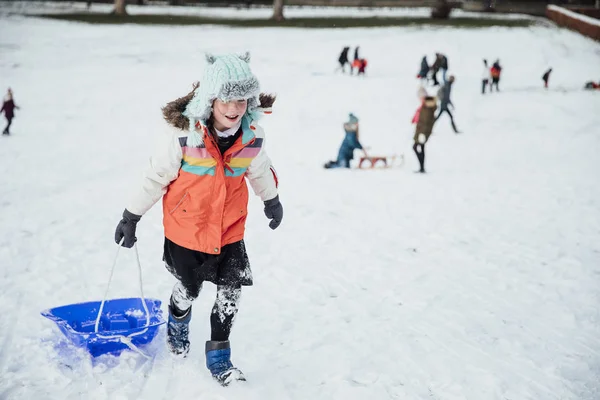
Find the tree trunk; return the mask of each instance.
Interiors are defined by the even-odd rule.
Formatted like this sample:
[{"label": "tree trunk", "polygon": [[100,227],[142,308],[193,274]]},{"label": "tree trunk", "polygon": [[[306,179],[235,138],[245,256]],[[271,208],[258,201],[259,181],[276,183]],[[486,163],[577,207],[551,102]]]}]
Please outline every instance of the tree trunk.
[{"label": "tree trunk", "polygon": [[284,2],[284,0],[274,0],[273,7],[273,12],[272,19],[278,21],[283,21],[285,18],[283,14]]},{"label": "tree trunk", "polygon": [[450,4],[449,5],[447,0],[438,0],[431,13],[431,17],[434,19],[448,19],[450,15],[452,8]]},{"label": "tree trunk", "polygon": [[123,16],[127,15],[126,8],[126,0],[115,0],[113,14],[120,16]]}]

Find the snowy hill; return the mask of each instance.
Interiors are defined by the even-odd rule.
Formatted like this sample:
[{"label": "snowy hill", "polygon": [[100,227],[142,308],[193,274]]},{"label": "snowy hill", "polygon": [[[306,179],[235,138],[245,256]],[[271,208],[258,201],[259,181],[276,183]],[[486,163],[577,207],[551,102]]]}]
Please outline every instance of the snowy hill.
[{"label": "snowy hill", "polygon": [[[0,137],[0,399],[509,399],[599,399],[600,393],[600,188],[597,175],[600,168],[600,94],[582,91],[584,81],[598,79],[600,45],[575,33],[552,27],[479,29],[419,28],[319,30],[186,27],[92,26],[5,15],[0,22],[0,91],[11,85],[19,106],[10,137]],[[279,95],[273,114],[262,121],[268,138],[268,151],[281,177],[280,194],[285,210],[283,226],[271,232],[258,198],[250,198],[246,240],[256,285],[244,290],[242,305],[232,335],[233,360],[247,375],[248,383],[224,389],[214,384],[204,365],[203,347],[210,330],[208,318],[215,288],[208,284],[194,306],[191,330],[192,350],[185,362],[171,360],[164,347],[164,330],[153,345],[154,360],[149,362],[132,353],[94,365],[78,351],[65,361],[53,348],[62,336],[38,312],[52,306],[101,299],[116,248],[112,236],[123,208],[140,177],[162,125],[160,106],[187,93],[204,68],[204,52],[222,53],[247,49],[253,54],[252,66],[264,89]],[[453,95],[456,122],[464,134],[454,135],[446,116],[441,118],[427,147],[428,175],[413,174],[418,162],[411,150],[419,60],[440,50],[446,54],[456,81]],[[350,110],[361,118],[361,140],[376,154],[405,154],[404,167],[385,170],[325,171],[321,164],[335,157],[343,135],[342,124]],[[167,301],[174,279],[163,267],[161,212],[159,204],[140,221],[138,235],[146,295]],[[132,250],[122,252],[109,297],[137,296],[137,273]],[[365,79],[333,73],[340,49],[358,44],[369,63]],[[504,64],[501,94],[479,95],[481,58]],[[541,74],[550,66],[554,68],[549,90],[542,90]]]}]

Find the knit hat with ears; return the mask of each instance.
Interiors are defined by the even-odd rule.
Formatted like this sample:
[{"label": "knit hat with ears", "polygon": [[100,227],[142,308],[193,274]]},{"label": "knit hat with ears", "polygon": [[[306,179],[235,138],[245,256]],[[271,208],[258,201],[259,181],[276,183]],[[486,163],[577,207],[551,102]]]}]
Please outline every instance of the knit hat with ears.
[{"label": "knit hat with ears", "polygon": [[258,80],[252,73],[249,66],[250,55],[247,51],[244,55],[229,54],[220,56],[206,54],[206,59],[208,63],[199,86],[195,91],[193,98],[188,104],[183,114],[189,121],[188,146],[197,147],[203,143],[203,136],[196,131],[196,122],[206,125],[212,113],[212,103],[216,99],[226,102],[233,100],[248,100],[247,114],[252,118],[260,104],[259,99],[260,88]]}]

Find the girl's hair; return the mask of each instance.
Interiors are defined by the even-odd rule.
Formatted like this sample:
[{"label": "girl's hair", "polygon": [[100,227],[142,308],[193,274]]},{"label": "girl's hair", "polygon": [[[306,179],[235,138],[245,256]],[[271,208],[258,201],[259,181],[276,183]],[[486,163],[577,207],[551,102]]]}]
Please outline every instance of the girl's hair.
[{"label": "girl's hair", "polygon": [[182,114],[185,110],[188,103],[190,102],[194,95],[195,91],[199,86],[199,82],[195,82],[191,91],[186,95],[168,103],[162,108],[163,115],[164,119],[172,125],[182,130],[188,130],[189,126],[189,120]]}]

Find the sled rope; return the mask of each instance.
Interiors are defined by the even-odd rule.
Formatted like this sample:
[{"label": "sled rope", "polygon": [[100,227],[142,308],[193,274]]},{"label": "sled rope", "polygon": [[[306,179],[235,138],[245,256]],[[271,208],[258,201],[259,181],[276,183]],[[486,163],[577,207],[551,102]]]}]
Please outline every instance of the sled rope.
[{"label": "sled rope", "polygon": [[137,243],[134,243],[135,252],[139,275],[139,281],[142,303],[146,316],[146,326],[143,330],[126,335],[122,335],[118,334],[114,335],[102,335],[98,333],[99,324],[104,306],[107,297],[114,273],[122,243],[124,242],[124,237],[119,244],[112,266],[109,277],[105,293],[99,309],[94,328],[94,332],[99,337],[103,339],[117,339],[119,340],[132,350],[140,354],[146,358],[151,360],[151,357],[142,352],[139,348],[132,343],[131,339],[132,337],[146,333],[150,324],[150,318],[149,311],[146,304],[143,290],[142,269],[137,246]]}]

